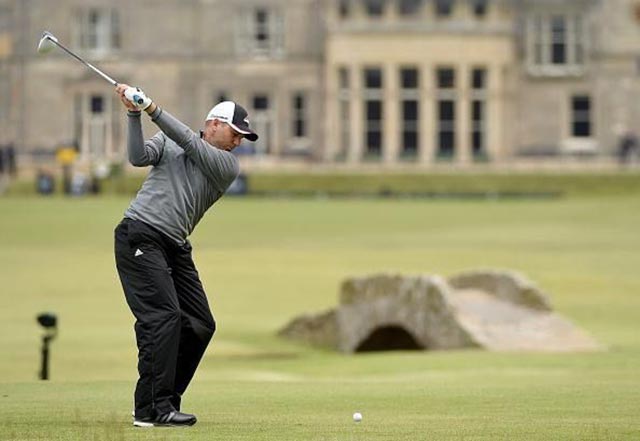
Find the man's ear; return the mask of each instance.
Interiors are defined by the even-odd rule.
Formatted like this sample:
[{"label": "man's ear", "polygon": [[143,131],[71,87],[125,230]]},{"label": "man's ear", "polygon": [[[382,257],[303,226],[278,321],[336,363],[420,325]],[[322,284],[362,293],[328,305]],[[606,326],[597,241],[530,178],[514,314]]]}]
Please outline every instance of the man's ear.
[{"label": "man's ear", "polygon": [[209,120],[205,122],[205,128],[207,128],[211,126],[212,126],[216,131],[221,122],[217,119],[212,119],[214,120]]}]

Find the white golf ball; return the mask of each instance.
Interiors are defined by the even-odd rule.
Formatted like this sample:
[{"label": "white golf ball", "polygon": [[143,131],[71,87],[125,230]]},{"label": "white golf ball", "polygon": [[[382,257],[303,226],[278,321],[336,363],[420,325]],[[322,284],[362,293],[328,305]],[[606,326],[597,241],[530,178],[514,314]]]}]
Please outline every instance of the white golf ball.
[{"label": "white golf ball", "polygon": [[353,418],[354,422],[361,422],[362,420],[362,414],[358,412],[357,412],[353,414]]}]

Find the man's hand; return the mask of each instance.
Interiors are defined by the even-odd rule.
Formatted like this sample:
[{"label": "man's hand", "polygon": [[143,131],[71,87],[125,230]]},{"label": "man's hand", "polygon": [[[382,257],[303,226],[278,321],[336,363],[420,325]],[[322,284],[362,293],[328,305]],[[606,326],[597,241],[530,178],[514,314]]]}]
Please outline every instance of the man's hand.
[{"label": "man's hand", "polygon": [[140,88],[128,87],[124,92],[125,98],[133,104],[140,110],[145,110],[154,102],[149,98],[145,94]]},{"label": "man's hand", "polygon": [[123,104],[129,111],[152,110],[155,108],[151,99],[147,97],[141,89],[132,87],[126,84],[119,84],[116,88],[116,92],[119,96]]},{"label": "man's hand", "polygon": [[125,97],[125,91],[131,87],[126,84],[119,84],[116,88],[116,94],[120,97],[121,101],[126,109],[130,111],[137,111],[141,110],[138,107]]}]

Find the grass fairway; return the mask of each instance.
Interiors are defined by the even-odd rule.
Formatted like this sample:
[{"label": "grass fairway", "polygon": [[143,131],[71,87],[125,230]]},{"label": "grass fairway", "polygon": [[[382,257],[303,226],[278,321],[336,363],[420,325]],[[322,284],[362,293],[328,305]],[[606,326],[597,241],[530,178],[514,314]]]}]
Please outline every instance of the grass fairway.
[{"label": "grass fairway", "polygon": [[[136,429],[130,426],[136,357],[131,318],[113,266],[112,231],[129,201],[125,198],[80,199],[21,197],[0,198],[0,440],[593,440],[640,439],[640,196],[634,195],[528,201],[335,200],[225,199],[214,207],[192,236],[195,258],[220,328],[184,401],[185,410],[196,412],[200,423],[189,429]],[[609,347],[608,352],[593,354],[498,354],[479,351],[399,352],[348,356],[282,341],[274,333],[299,313],[320,311],[336,305],[339,284],[345,277],[382,272],[453,274],[461,270],[488,267],[510,268],[524,273],[549,292],[554,307]],[[60,333],[52,346],[52,382],[37,382],[40,331],[34,315],[50,309],[60,316]],[[353,423],[350,416],[357,410],[363,413],[363,423]]]}]

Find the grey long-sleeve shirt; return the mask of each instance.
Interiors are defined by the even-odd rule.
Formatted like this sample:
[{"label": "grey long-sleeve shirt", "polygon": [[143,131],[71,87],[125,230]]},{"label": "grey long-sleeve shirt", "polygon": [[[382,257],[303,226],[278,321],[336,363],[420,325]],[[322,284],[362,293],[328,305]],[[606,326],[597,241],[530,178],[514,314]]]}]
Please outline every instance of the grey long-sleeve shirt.
[{"label": "grey long-sleeve shirt", "polygon": [[229,152],[213,147],[188,127],[167,112],[158,107],[151,116],[152,120],[162,130],[148,140],[144,141],[139,113],[128,112],[128,153],[131,164],[138,167],[153,166],[137,195],[125,212],[125,217],[147,223],[168,236],[180,244],[184,243],[206,211],[220,198],[240,172],[237,158]]}]

